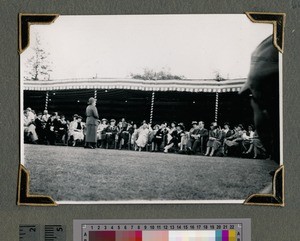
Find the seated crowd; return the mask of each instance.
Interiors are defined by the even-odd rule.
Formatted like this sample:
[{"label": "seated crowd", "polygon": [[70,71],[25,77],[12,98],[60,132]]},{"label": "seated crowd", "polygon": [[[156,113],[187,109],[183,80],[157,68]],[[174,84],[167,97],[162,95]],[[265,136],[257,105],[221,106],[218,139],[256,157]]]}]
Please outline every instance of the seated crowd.
[{"label": "seated crowd", "polygon": [[[197,154],[208,156],[242,156],[256,158],[267,158],[268,156],[257,134],[252,125],[248,126],[247,130],[244,129],[242,123],[231,129],[229,123],[225,123],[222,127],[215,122],[211,122],[209,130],[205,128],[205,122],[193,121],[191,130],[186,130],[183,123],[170,122],[170,126],[166,121],[159,124],[152,125],[144,121],[139,126],[135,123],[127,121],[123,118],[118,124],[115,119],[108,120],[104,118],[99,121],[97,133],[97,147],[107,149],[125,149],[142,151],[143,150],[155,152],[171,152],[190,155]],[[56,112],[49,115],[47,110],[36,114],[31,108],[27,108],[24,112],[24,142],[29,143],[54,145],[59,144],[73,146],[84,146],[85,132],[86,128],[81,116],[75,114],[72,121],[67,121],[64,115],[60,115]]]}]

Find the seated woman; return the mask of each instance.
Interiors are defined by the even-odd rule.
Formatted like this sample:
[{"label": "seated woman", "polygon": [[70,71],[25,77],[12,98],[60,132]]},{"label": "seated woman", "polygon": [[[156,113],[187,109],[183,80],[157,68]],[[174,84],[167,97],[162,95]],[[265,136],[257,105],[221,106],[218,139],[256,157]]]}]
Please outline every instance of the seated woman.
[{"label": "seated woman", "polygon": [[136,140],[138,139],[138,131],[137,124],[133,124],[133,133],[131,137],[131,145],[133,146],[134,150],[137,150]]},{"label": "seated woman", "polygon": [[[70,138],[72,138],[72,146],[76,146],[78,144],[83,142],[84,138],[84,124],[82,122],[82,117],[80,116],[74,116],[74,120],[70,123],[69,132]],[[75,120],[76,117],[76,122]]]},{"label": "seated woman", "polygon": [[28,110],[25,110],[24,113],[24,140],[28,140],[28,138],[30,142],[35,144],[38,139],[38,137],[36,131],[35,120],[29,115]]},{"label": "seated woman", "polygon": [[148,143],[149,139],[149,135],[152,130],[151,126],[146,123],[142,123],[144,124],[139,128],[138,133],[138,137],[136,141],[136,145],[137,145],[139,151],[141,151]]},{"label": "seated woman", "polygon": [[245,131],[242,136],[243,141],[242,142],[243,154],[247,154],[246,153],[249,148],[254,135],[253,126],[251,125],[248,126],[248,131]]},{"label": "seated woman", "polygon": [[209,136],[207,143],[207,149],[205,155],[206,156],[213,156],[215,152],[216,151],[218,150],[222,143],[221,142],[223,137],[222,132],[219,128],[216,123],[212,123],[210,127]]},{"label": "seated woman", "polygon": [[183,140],[182,138],[186,135],[184,131],[184,129],[183,125],[180,125],[180,124],[176,126],[176,130],[170,130],[171,134],[171,138],[168,143],[164,148],[164,152],[167,153],[172,147],[176,152],[180,146],[181,149],[181,144]]},{"label": "seated woman", "polygon": [[97,147],[103,148],[104,147],[103,143],[104,144],[106,138],[106,134],[105,129],[107,128],[108,124],[108,120],[104,118],[103,118],[98,126],[97,131]]},{"label": "seated woman", "polygon": [[255,159],[259,157],[266,158],[267,156],[266,150],[262,144],[262,143],[259,138],[256,131],[255,131],[253,135],[252,139],[250,139],[250,146],[248,150],[247,150],[245,154],[249,154],[253,153],[254,154],[253,158]]}]

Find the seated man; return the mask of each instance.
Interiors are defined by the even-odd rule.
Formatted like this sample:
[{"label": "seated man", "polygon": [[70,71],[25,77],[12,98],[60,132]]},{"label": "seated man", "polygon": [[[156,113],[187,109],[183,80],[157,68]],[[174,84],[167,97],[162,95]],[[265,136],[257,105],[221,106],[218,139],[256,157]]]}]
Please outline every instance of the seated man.
[{"label": "seated man", "polygon": [[37,118],[35,120],[36,131],[38,138],[38,143],[40,144],[44,144],[44,143],[46,139],[46,123],[42,118],[42,112],[40,112],[37,114]]},{"label": "seated man", "polygon": [[[156,151],[157,152],[161,151],[161,147],[163,142],[164,132],[165,124],[163,124],[165,123],[161,124],[155,132],[154,135],[153,140],[154,146],[152,150],[152,151]],[[154,129],[155,131],[155,126]]]},{"label": "seated man", "polygon": [[47,144],[54,145],[55,145],[56,141],[56,137],[57,129],[58,125],[57,124],[56,115],[54,112],[48,120],[46,124],[46,130]]},{"label": "seated man", "polygon": [[110,149],[114,149],[115,147],[116,140],[118,131],[118,127],[116,125],[116,121],[115,119],[111,119],[110,121],[110,125],[108,125],[105,129],[106,134],[106,138],[107,148]]},{"label": "seated man", "polygon": [[192,147],[196,139],[196,137],[199,132],[199,128],[197,124],[199,124],[195,121],[192,122],[192,127],[189,132],[188,135],[187,148],[189,152],[192,151]]},{"label": "seated man", "polygon": [[128,147],[129,135],[131,134],[128,131],[128,124],[125,120],[125,118],[122,118],[121,123],[120,121],[118,125],[119,129],[118,138],[118,143],[119,149],[122,149],[122,147]]},{"label": "seated man", "polygon": [[208,130],[205,128],[204,127],[205,125],[203,121],[200,121],[198,126],[197,130],[193,136],[193,137],[195,140],[193,143],[191,150],[193,155],[194,154],[198,152],[197,151],[199,148],[200,146],[200,153],[203,154],[204,154],[206,146],[206,142],[208,137]]},{"label": "seated man", "polygon": [[59,117],[58,120],[58,129],[57,136],[60,141],[65,145],[67,144],[68,136],[68,125],[64,115],[61,115],[60,119]]},{"label": "seated man", "polygon": [[29,115],[29,111],[27,110],[25,110],[24,113],[24,141],[29,140],[30,142],[35,144],[38,139],[36,132],[35,120]]},{"label": "seated man", "polygon": [[228,155],[239,156],[241,153],[242,142],[243,140],[242,136],[244,132],[243,130],[243,126],[244,125],[240,124],[239,125],[235,127],[235,133],[231,136],[227,138],[224,141],[224,155]]}]

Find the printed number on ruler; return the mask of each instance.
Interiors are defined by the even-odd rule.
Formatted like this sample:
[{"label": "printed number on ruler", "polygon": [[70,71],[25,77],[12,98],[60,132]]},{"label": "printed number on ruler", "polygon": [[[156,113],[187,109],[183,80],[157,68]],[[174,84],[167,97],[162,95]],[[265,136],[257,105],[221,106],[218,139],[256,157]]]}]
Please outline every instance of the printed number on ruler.
[{"label": "printed number on ruler", "polygon": [[64,225],[45,225],[45,241],[65,241],[66,239],[66,229]]},{"label": "printed number on ruler", "polygon": [[19,225],[19,241],[39,241],[40,233],[39,226],[37,225]]}]

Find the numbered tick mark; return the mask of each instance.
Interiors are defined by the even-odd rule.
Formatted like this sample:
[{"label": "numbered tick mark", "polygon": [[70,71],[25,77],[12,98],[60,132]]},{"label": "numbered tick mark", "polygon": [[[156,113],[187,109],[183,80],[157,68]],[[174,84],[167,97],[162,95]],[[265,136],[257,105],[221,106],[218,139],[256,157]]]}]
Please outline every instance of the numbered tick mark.
[{"label": "numbered tick mark", "polygon": [[40,234],[40,230],[38,225],[19,225],[19,241],[39,241]]}]

